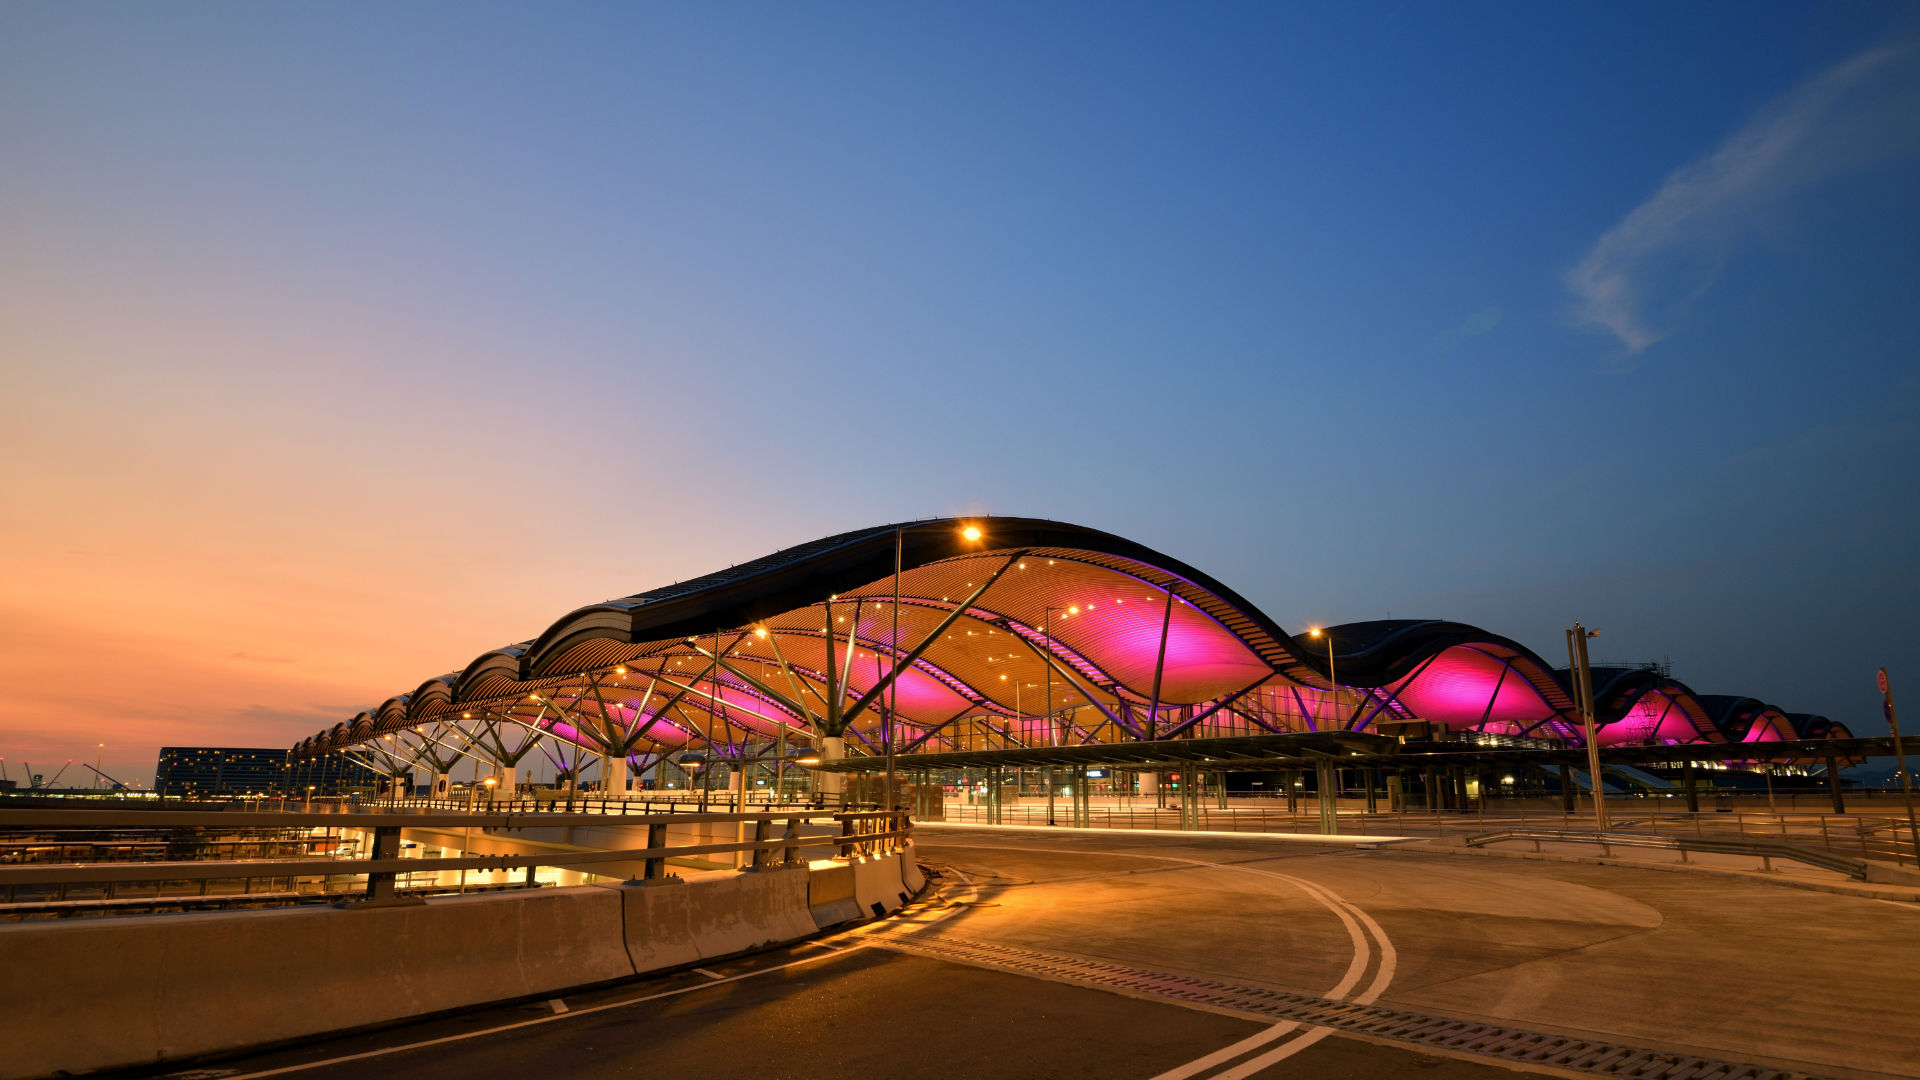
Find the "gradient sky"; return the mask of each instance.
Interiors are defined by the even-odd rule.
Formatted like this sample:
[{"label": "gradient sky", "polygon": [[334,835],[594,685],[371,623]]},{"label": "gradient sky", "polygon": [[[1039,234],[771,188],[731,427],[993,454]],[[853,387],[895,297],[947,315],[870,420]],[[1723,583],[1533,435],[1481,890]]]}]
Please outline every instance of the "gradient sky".
[{"label": "gradient sky", "polygon": [[1920,7],[1893,4],[993,5],[11,4],[0,7],[0,688],[0,750],[10,770],[104,752],[110,773],[145,782],[161,743],[281,746],[543,627],[565,612],[860,525],[964,511],[1049,516],[1129,535],[1210,571],[1289,627],[1392,616],[1472,621],[1556,656],[1572,619],[1603,627],[1595,658],[1663,658],[1701,693],[1744,693],[1880,731],[1872,669],[1886,663],[1920,719],[1920,421]]}]

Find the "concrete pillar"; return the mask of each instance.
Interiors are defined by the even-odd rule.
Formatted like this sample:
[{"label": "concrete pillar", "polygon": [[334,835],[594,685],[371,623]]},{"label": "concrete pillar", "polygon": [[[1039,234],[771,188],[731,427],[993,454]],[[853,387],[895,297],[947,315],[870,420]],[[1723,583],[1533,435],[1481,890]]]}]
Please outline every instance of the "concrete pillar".
[{"label": "concrete pillar", "polygon": [[1830,756],[1825,761],[1827,785],[1830,791],[1833,810],[1834,814],[1842,814],[1846,813],[1842,789],[1836,759]]},{"label": "concrete pillar", "polygon": [[1563,812],[1567,814],[1574,814],[1577,804],[1577,797],[1573,780],[1571,766],[1562,763],[1558,768]]},{"label": "concrete pillar", "polygon": [[604,792],[607,797],[617,799],[625,797],[631,791],[631,777],[628,760],[624,755],[608,756],[605,762]]},{"label": "concrete pillar", "polygon": [[510,800],[517,797],[517,768],[508,767],[498,770],[497,777],[499,781],[495,787],[494,798],[502,800]]},{"label": "concrete pillar", "polygon": [[1699,805],[1696,764],[1690,761],[1683,764],[1683,784],[1688,812],[1693,813],[1699,813]]},{"label": "concrete pillar", "polygon": [[449,772],[437,772],[434,776],[431,792],[431,797],[435,799],[445,799],[450,796],[451,782],[451,776]]},{"label": "concrete pillar", "polygon": [[1143,772],[1138,774],[1139,794],[1143,796],[1153,795],[1157,796],[1160,789],[1160,778],[1157,772]]},{"label": "concrete pillar", "polygon": [[[845,775],[837,772],[815,772],[814,777],[814,790],[822,804],[830,807],[842,805],[844,801]],[[824,737],[819,740],[819,750],[822,761],[837,761],[845,758],[845,740],[841,737]]]}]

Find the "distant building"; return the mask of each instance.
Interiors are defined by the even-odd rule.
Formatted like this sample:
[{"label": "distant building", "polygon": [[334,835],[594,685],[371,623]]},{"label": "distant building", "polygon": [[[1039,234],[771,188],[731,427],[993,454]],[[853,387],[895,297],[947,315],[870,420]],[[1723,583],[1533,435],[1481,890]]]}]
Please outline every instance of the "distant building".
[{"label": "distant building", "polygon": [[369,788],[377,781],[374,773],[338,755],[300,763],[289,769],[287,750],[272,748],[200,747],[163,747],[159,755],[154,786],[156,792],[171,796],[200,797],[303,793],[309,784],[320,794],[337,794],[344,788]]},{"label": "distant building", "polygon": [[278,793],[287,786],[287,756],[284,750],[266,748],[162,747],[159,754],[154,789],[165,796],[223,796]]}]

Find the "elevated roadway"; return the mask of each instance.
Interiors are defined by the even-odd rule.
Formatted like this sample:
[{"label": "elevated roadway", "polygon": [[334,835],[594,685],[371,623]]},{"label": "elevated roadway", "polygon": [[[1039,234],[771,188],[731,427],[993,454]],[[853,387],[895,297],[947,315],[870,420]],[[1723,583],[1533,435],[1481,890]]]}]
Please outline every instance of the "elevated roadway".
[{"label": "elevated roadway", "polygon": [[1910,1003],[1920,999],[1920,905],[1671,872],[1461,857],[1394,846],[1368,848],[1299,843],[1287,839],[928,826],[918,833],[921,860],[942,870],[934,893],[903,915],[791,948],[571,996],[467,1013],[214,1064],[201,1077],[408,1075],[420,1079],[490,1076],[775,1076],[1134,1077],[1164,1080],[1419,1075],[1438,1077],[1508,1077],[1514,1068],[1559,1075],[1920,1077],[1920,1034],[1910,1022]]}]

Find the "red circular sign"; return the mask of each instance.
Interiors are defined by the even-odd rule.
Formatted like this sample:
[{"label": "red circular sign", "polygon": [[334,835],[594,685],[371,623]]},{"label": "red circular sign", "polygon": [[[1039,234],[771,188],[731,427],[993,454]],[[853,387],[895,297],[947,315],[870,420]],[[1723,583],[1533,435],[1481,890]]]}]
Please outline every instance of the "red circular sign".
[{"label": "red circular sign", "polygon": [[1878,669],[1877,678],[1879,690],[1885,695],[1888,691],[1888,680],[1885,668]]}]

